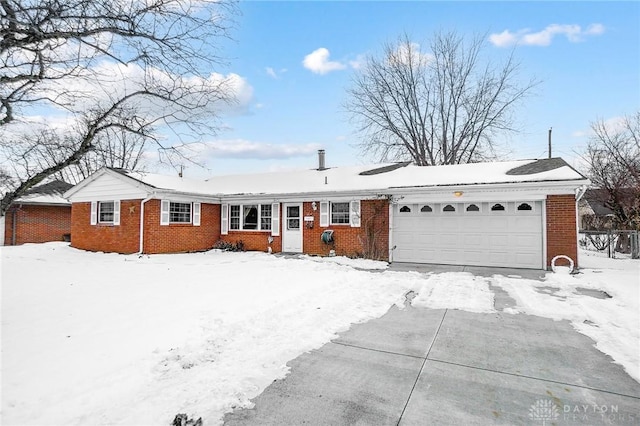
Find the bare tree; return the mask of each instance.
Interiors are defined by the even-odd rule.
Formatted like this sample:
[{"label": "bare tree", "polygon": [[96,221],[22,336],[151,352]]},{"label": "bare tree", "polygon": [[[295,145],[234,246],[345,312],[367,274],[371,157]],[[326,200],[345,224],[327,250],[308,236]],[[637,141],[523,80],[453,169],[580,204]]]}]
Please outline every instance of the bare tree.
[{"label": "bare tree", "polygon": [[512,53],[504,64],[496,66],[482,60],[481,55],[485,45],[482,37],[475,37],[468,45],[460,35],[452,33],[436,33],[431,42],[429,54],[405,35],[395,43],[385,45],[381,57],[369,56],[363,68],[354,78],[346,108],[362,135],[361,149],[384,160],[410,159],[417,165],[457,164],[478,161],[494,155],[494,138],[499,132],[515,132],[511,115],[516,104],[531,92],[538,83],[534,78],[521,84],[518,75],[519,67]]},{"label": "bare tree", "polygon": [[[107,165],[136,165],[145,146],[155,143],[163,160],[171,162],[181,152],[180,147],[216,131],[216,118],[223,103],[233,102],[232,90],[237,81],[212,71],[221,64],[217,45],[221,37],[227,37],[235,4],[230,0],[0,0],[0,62],[0,166],[11,175],[13,184],[1,194],[0,215],[4,214],[11,202],[48,177],[61,173],[88,172],[100,162]],[[43,112],[57,118],[58,122],[42,121]]]},{"label": "bare tree", "polygon": [[640,111],[614,122],[601,120],[592,123],[591,128],[593,133],[583,157],[587,164],[589,177],[594,187],[599,188],[600,201],[614,212],[615,218],[615,226],[623,228],[640,229]]}]

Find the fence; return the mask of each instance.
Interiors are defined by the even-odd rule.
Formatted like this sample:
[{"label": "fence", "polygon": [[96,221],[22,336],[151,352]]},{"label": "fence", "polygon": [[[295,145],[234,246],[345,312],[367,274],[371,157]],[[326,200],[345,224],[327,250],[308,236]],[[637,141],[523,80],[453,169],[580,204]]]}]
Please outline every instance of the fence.
[{"label": "fence", "polygon": [[602,252],[606,251],[609,258],[616,258],[616,253],[620,254],[629,255],[633,259],[640,259],[640,232],[627,230],[610,230],[608,231],[580,231],[579,245],[583,248],[589,250],[594,250]]}]

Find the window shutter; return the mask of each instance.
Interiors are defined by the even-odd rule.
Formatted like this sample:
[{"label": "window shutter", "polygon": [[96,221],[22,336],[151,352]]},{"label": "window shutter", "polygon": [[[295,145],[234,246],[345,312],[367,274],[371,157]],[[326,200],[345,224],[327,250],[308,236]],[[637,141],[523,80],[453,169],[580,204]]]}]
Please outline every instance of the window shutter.
[{"label": "window shutter", "polygon": [[226,235],[228,234],[229,226],[229,204],[222,204],[221,207],[221,235]]},{"label": "window shutter", "polygon": [[273,203],[272,206],[271,229],[271,235],[274,236],[279,236],[280,234],[280,215],[279,208],[280,204],[278,203]]},{"label": "window shutter", "polygon": [[170,207],[170,201],[168,200],[161,200],[161,210],[160,221],[160,225],[169,225],[169,221],[170,217],[169,213]]},{"label": "window shutter", "polygon": [[113,224],[114,226],[119,225],[120,225],[120,204],[121,204],[119,200],[115,200],[117,201],[114,201],[114,207]]},{"label": "window shutter", "polygon": [[201,203],[197,202],[193,202],[193,226],[200,226],[201,214]]},{"label": "window shutter", "polygon": [[94,201],[91,202],[90,222],[91,225],[96,225],[97,223],[97,218],[98,202]]},{"label": "window shutter", "polygon": [[360,200],[350,201],[350,221],[351,227],[360,227],[361,222],[360,207]]},{"label": "window shutter", "polygon": [[321,202],[320,203],[320,227],[328,227],[329,225],[329,202],[323,201]]}]

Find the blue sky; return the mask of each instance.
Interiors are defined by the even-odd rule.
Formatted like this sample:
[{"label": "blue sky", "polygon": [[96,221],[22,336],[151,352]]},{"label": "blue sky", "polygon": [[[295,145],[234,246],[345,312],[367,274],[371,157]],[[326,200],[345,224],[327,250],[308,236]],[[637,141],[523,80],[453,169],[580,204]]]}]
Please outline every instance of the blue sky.
[{"label": "blue sky", "polygon": [[[229,174],[315,167],[318,147],[327,150],[327,165],[334,166],[377,162],[376,158],[364,157],[355,146],[359,139],[343,107],[355,66],[366,55],[377,54],[384,42],[392,42],[405,32],[416,42],[426,46],[431,35],[438,30],[453,30],[468,37],[485,33],[496,42],[487,42],[485,55],[493,61],[502,61],[514,46],[507,41],[519,41],[515,52],[522,65],[522,78],[535,77],[543,82],[516,112],[516,121],[522,132],[504,141],[505,159],[537,158],[546,157],[548,128],[553,127],[554,153],[572,162],[586,142],[590,120],[614,118],[640,110],[640,2],[412,2],[250,1],[239,3],[240,12],[232,36],[234,40],[224,44],[222,54],[230,60],[227,68],[216,71],[236,73],[243,78],[246,86],[243,108],[222,118],[225,129],[210,139],[212,148],[204,151],[198,159],[207,165],[208,171],[189,166],[186,175]],[[302,62],[312,53],[307,66]]]}]

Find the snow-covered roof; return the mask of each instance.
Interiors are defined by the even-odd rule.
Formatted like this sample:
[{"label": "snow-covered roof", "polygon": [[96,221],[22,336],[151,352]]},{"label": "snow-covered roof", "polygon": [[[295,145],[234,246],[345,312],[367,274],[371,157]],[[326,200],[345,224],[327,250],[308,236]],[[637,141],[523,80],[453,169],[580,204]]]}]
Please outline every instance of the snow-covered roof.
[{"label": "snow-covered roof", "polygon": [[399,163],[329,168],[322,170],[312,169],[293,171],[234,175],[213,177],[203,181],[179,177],[137,172],[121,172],[128,176],[155,188],[195,194],[218,195],[254,195],[324,193],[359,191],[377,191],[382,192],[406,188],[422,188],[459,185],[506,184],[511,183],[534,182],[583,181],[587,179],[560,158],[539,160],[526,160],[439,166],[422,167],[404,163]]},{"label": "snow-covered roof", "polygon": [[64,192],[74,186],[63,181],[55,180],[35,187],[30,190],[24,195],[15,200],[13,203],[34,204],[59,205],[70,205],[70,202],[63,196]]}]

